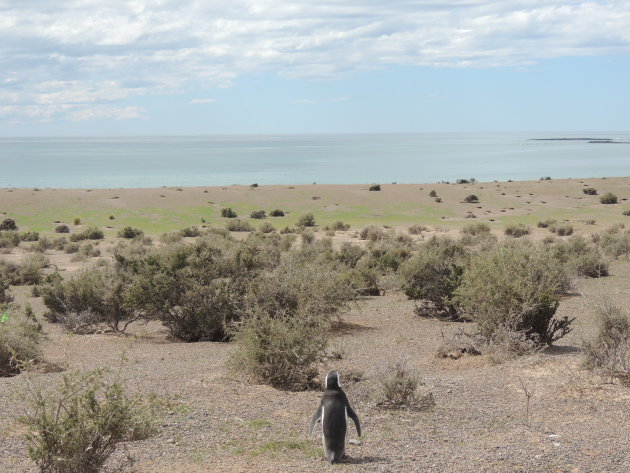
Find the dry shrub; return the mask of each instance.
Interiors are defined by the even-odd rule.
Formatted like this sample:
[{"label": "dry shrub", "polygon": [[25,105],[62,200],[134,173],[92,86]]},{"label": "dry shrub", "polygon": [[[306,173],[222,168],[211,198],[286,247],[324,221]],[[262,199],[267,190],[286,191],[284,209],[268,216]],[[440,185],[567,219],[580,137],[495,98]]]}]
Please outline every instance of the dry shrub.
[{"label": "dry shrub", "polygon": [[408,230],[409,234],[415,235],[419,235],[423,232],[430,230],[427,226],[418,224],[415,224],[410,226],[409,225]]},{"label": "dry shrub", "polygon": [[566,317],[554,318],[559,303],[560,295],[568,290],[569,279],[562,265],[547,252],[529,245],[505,244],[475,256],[464,273],[459,287],[455,292],[455,299],[463,316],[477,323],[479,333],[489,341],[505,332],[522,333],[536,344],[551,344],[571,331],[570,325],[573,320]]},{"label": "dry shrub", "polygon": [[19,373],[24,365],[40,357],[40,343],[43,337],[41,325],[37,321],[31,308],[27,306],[22,310],[4,305],[0,305],[0,376],[11,376]]},{"label": "dry shrub", "polygon": [[315,226],[315,219],[314,215],[310,212],[307,213],[302,215],[297,219],[296,225],[299,227],[311,227]]},{"label": "dry shrub", "polygon": [[303,390],[317,386],[317,364],[325,355],[328,340],[329,320],[325,317],[310,314],[304,311],[292,312],[272,312],[261,310],[256,310],[234,327],[233,338],[237,345],[228,363],[231,369],[245,375],[255,381],[264,383],[278,388],[294,390]]},{"label": "dry shrub", "polygon": [[21,239],[19,233],[16,231],[0,231],[0,248],[5,248],[7,249],[17,247],[20,243]]},{"label": "dry shrub", "polygon": [[544,221],[539,221],[537,224],[538,228],[547,228],[552,227],[557,224],[557,220],[553,219],[548,219]]},{"label": "dry shrub", "polygon": [[422,385],[419,374],[416,371],[407,369],[402,363],[398,363],[388,368],[387,375],[380,377],[381,391],[382,389],[381,399],[378,405],[384,408],[397,409],[408,408],[422,410],[430,409],[435,404],[432,393],[422,396],[418,393],[418,388]]},{"label": "dry shrub", "polygon": [[603,204],[615,204],[619,201],[616,195],[610,192],[606,193],[600,197],[600,202]]},{"label": "dry shrub", "polygon": [[385,239],[388,237],[382,228],[372,225],[364,228],[360,231],[359,236],[361,240],[368,240],[372,242]]},{"label": "dry shrub", "polygon": [[515,238],[519,238],[526,235],[529,235],[531,231],[530,227],[527,226],[521,223],[517,224],[511,224],[507,225],[504,231],[505,235]]},{"label": "dry shrub", "polygon": [[596,310],[598,329],[598,333],[591,341],[584,341],[585,363],[588,368],[598,371],[610,378],[618,378],[626,384],[630,385],[630,315],[619,305],[614,303],[609,300],[605,300],[597,306]]},{"label": "dry shrub", "polygon": [[75,242],[83,240],[99,240],[104,238],[104,232],[98,228],[94,227],[90,227],[79,233],[71,234],[69,238],[71,241]]},{"label": "dry shrub", "polygon": [[630,255],[630,231],[624,229],[623,223],[622,225],[617,224],[609,228],[601,234],[593,235],[595,241],[602,249],[605,253],[615,258]]},{"label": "dry shrub", "polygon": [[103,380],[102,371],[97,370],[84,373],[72,373],[64,375],[62,385],[54,392],[31,388],[31,397],[27,414],[20,419],[22,423],[28,426],[29,432],[26,436],[29,447],[29,456],[43,472],[54,473],[95,473],[100,471],[119,443],[149,438],[155,431],[156,415],[152,408],[141,402],[140,398],[132,398],[127,395],[120,382],[108,383]]},{"label": "dry shrub", "polygon": [[331,230],[338,231],[345,231],[349,230],[350,226],[350,225],[345,223],[342,221],[336,221],[330,226]]},{"label": "dry shrub", "polygon": [[234,219],[226,223],[226,229],[231,232],[250,232],[254,230],[253,226],[249,222],[238,219]]},{"label": "dry shrub", "polygon": [[589,277],[594,278],[608,276],[609,261],[600,252],[597,247],[590,244],[581,236],[575,236],[564,242],[558,242],[547,247],[554,257],[566,267],[570,274],[580,277]]},{"label": "dry shrub", "polygon": [[38,284],[42,281],[43,277],[42,269],[50,264],[48,260],[43,254],[34,254],[29,256],[21,263],[16,263],[0,260],[0,279],[11,285],[31,285]]},{"label": "dry shrub", "polygon": [[355,268],[360,260],[367,253],[364,249],[356,245],[347,242],[343,242],[337,254],[338,260],[350,268]]},{"label": "dry shrub", "polygon": [[459,359],[465,356],[471,356],[480,355],[484,342],[480,337],[471,335],[462,330],[455,334],[452,338],[444,339],[442,344],[437,348],[436,357],[441,358]]}]

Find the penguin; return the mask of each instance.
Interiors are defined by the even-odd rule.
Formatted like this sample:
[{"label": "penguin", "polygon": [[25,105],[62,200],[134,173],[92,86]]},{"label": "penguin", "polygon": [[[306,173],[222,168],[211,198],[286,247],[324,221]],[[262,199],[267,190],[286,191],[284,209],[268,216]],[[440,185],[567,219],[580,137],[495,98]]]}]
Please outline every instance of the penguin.
[{"label": "penguin", "polygon": [[361,436],[361,430],[359,418],[350,405],[346,395],[342,389],[339,382],[339,374],[335,371],[331,371],[326,375],[325,382],[324,391],[318,408],[312,417],[308,429],[308,436],[312,435],[313,430],[317,421],[321,419],[323,434],[323,441],[326,459],[332,464],[340,461],[345,453],[345,447],[347,428],[347,418],[350,417],[354,422],[358,435]]}]

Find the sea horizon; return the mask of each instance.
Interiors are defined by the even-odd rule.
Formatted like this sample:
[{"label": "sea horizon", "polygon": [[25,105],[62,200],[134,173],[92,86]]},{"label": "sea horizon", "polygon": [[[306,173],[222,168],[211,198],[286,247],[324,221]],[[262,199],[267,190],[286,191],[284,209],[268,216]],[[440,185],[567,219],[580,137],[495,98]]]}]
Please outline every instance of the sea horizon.
[{"label": "sea horizon", "polygon": [[[630,132],[617,131],[547,132],[496,132],[343,133],[210,135],[64,136],[0,137],[0,188],[146,188],[168,186],[200,186],[313,184],[423,183],[455,180],[461,178],[474,178],[480,181],[507,180],[534,180],[546,176],[554,178],[601,177],[619,177],[627,175],[630,158]],[[587,139],[611,141],[591,143]]]}]

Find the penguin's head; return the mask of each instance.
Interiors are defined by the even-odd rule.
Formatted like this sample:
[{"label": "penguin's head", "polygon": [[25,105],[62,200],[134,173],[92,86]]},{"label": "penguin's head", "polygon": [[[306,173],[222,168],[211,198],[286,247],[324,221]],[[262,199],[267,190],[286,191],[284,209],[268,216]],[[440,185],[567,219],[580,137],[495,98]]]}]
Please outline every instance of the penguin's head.
[{"label": "penguin's head", "polygon": [[337,372],[335,371],[331,371],[326,375],[325,382],[325,389],[340,389],[340,385],[339,376]]}]

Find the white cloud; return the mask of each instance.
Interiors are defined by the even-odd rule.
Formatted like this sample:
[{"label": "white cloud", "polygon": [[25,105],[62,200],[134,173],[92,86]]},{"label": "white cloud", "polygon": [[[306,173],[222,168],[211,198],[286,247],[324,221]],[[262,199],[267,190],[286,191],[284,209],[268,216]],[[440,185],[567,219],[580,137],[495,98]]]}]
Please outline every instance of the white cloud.
[{"label": "white cloud", "polygon": [[214,98],[208,98],[204,99],[193,99],[188,102],[191,104],[207,104],[216,102],[216,99]]},{"label": "white cloud", "polygon": [[[67,2],[0,0],[0,66],[7,75],[0,83],[0,106],[21,105],[20,111],[39,104],[41,110],[60,105],[110,104],[124,110],[127,98],[149,94],[171,94],[211,87],[229,87],[238,75],[270,71],[288,78],[333,78],[365,70],[396,65],[420,65],[438,67],[486,67],[527,65],[544,58],[587,55],[627,55],[630,51],[630,1],[531,0],[445,0],[439,3],[434,0],[233,0],[229,2],[184,0],[75,0]],[[76,116],[88,117],[87,111]]]}]

